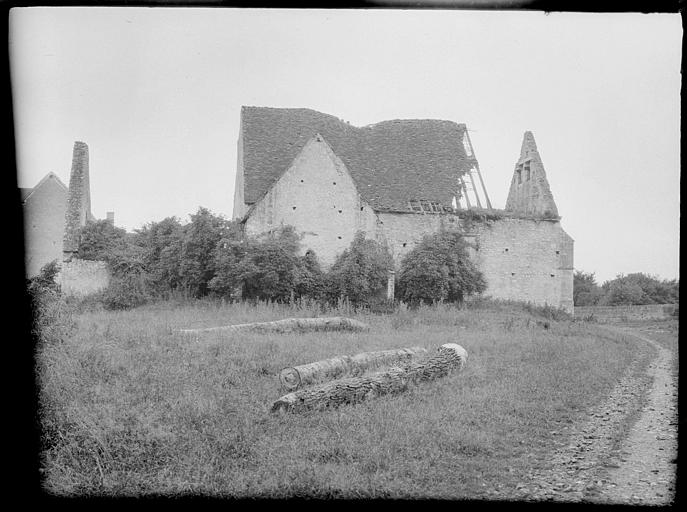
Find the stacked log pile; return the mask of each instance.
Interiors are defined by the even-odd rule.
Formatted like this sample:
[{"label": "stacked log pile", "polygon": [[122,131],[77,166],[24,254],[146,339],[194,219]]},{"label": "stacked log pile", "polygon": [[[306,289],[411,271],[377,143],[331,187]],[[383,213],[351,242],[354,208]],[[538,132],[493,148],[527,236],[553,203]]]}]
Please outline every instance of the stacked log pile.
[{"label": "stacked log pile", "polygon": [[226,332],[230,333],[241,332],[272,332],[281,333],[315,331],[343,330],[352,331],[364,331],[369,329],[368,325],[362,322],[352,319],[344,317],[325,317],[321,318],[290,318],[268,322],[259,322],[195,329],[182,329],[175,331],[180,334],[191,334],[195,335],[203,333],[216,332]]},{"label": "stacked log pile", "polygon": [[420,361],[406,363],[365,376],[344,378],[286,394],[273,403],[272,412],[286,411],[295,412],[357,403],[370,398],[405,391],[411,385],[440,378],[455,370],[461,370],[467,360],[467,353],[464,348],[456,344],[446,344],[441,346],[436,354]]},{"label": "stacked log pile", "polygon": [[414,358],[427,354],[427,349],[420,347],[405,348],[362,353],[352,356],[340,356],[308,364],[283,369],[279,376],[282,387],[288,391],[294,391],[305,386],[332,380],[346,376],[359,376],[369,370],[391,365],[410,361]]}]

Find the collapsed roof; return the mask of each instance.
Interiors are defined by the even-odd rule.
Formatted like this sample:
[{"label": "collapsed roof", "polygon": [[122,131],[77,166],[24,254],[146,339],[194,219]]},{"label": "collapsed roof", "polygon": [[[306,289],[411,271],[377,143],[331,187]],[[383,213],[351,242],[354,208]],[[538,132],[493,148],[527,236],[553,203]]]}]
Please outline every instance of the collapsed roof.
[{"label": "collapsed roof", "polygon": [[424,200],[437,202],[449,209],[457,193],[459,177],[475,163],[474,155],[468,156],[463,144],[466,125],[444,120],[392,120],[357,128],[333,116],[308,109],[253,107],[243,106],[241,113],[241,125],[243,146],[244,202],[249,205],[261,199],[288,168],[310,138],[319,133],[343,162],[350,173],[362,198],[378,211],[410,211],[410,201]]}]

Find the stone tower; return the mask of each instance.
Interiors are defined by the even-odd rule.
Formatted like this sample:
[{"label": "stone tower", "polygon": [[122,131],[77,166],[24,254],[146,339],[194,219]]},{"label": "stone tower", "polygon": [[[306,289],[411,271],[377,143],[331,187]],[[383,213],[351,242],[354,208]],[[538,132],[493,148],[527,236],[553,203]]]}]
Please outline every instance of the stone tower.
[{"label": "stone tower", "polygon": [[531,215],[543,216],[549,218],[558,218],[558,212],[535,141],[532,132],[527,131],[524,135],[520,156],[516,164],[505,209],[509,211]]},{"label": "stone tower", "polygon": [[88,145],[77,140],[74,144],[66,212],[63,245],[63,260],[68,261],[78,251],[79,241],[79,230],[89,221],[94,220],[91,210],[89,176],[89,154]]}]

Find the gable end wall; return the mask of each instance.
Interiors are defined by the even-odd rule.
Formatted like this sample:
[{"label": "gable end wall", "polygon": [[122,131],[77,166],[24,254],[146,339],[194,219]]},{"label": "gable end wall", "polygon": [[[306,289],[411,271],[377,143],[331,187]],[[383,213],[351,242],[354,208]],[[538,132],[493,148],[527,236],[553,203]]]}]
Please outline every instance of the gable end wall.
[{"label": "gable end wall", "polygon": [[323,268],[328,268],[335,260],[336,256],[348,247],[357,231],[366,231],[368,238],[373,237],[377,230],[377,216],[370,206],[362,200],[352,179],[345,166],[324,140],[313,138],[307,143],[288,169],[261,199],[254,205],[245,225],[247,235],[253,236],[276,229],[284,225],[293,225],[303,236],[301,243],[302,253],[312,248]]}]

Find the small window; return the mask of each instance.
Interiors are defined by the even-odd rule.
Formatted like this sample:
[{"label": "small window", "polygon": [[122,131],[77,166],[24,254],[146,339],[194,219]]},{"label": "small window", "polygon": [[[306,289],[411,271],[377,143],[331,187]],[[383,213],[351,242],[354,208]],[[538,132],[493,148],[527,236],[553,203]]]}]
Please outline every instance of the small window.
[{"label": "small window", "polygon": [[407,244],[408,243],[404,243],[401,245],[405,248]]},{"label": "small window", "polygon": [[296,206],[293,206],[292,209],[295,210],[296,210]]},{"label": "small window", "polygon": [[361,206],[360,209],[360,211],[363,211],[364,209],[365,208]]},{"label": "small window", "polygon": [[520,164],[516,166],[517,183],[520,184],[522,183],[522,174],[523,166],[524,165]]},{"label": "small window", "polygon": [[341,214],[342,212],[341,208],[340,210],[339,208],[338,213]]},{"label": "small window", "polygon": [[333,182],[333,185],[336,185],[336,182]]},{"label": "small window", "polygon": [[515,273],[513,272],[512,271],[511,276],[515,276]]},{"label": "small window", "polygon": [[560,253],[560,252],[561,251],[557,250],[555,251],[558,256]]},{"label": "small window", "polygon": [[555,274],[550,274],[551,277],[555,277]]},{"label": "small window", "polygon": [[505,247],[504,252],[508,252],[509,250],[510,249],[506,248]]},{"label": "small window", "polygon": [[339,236],[336,238],[340,239],[343,237]]},{"label": "small window", "polygon": [[305,181],[302,179],[299,181],[302,183]]}]

